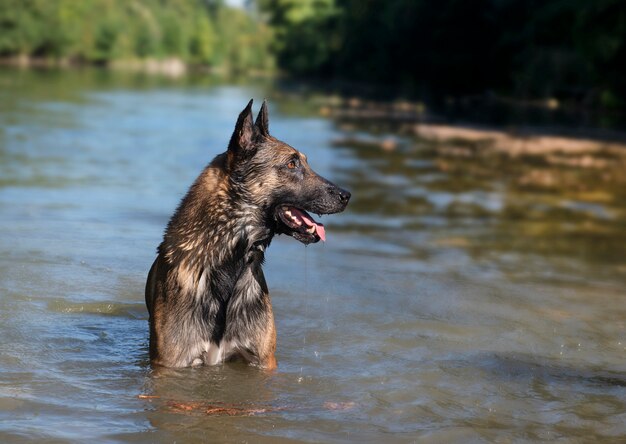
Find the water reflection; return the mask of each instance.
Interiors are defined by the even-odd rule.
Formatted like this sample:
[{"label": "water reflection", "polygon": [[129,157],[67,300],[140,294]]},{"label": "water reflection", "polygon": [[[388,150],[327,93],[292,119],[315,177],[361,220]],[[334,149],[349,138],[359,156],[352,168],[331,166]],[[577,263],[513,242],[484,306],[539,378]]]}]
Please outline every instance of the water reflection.
[{"label": "water reflection", "polygon": [[482,141],[454,140],[436,141],[405,137],[391,150],[384,148],[386,137],[363,136],[366,126],[353,122],[350,134],[334,141],[335,146],[350,149],[358,165],[338,166],[342,178],[356,193],[350,211],[356,216],[343,228],[374,235],[388,242],[395,234],[403,234],[396,242],[408,252],[423,258],[430,249],[457,248],[467,252],[476,261],[486,260],[506,270],[517,268],[526,272],[534,261],[542,262],[535,272],[548,272],[546,265],[555,273],[565,269],[571,273],[597,273],[621,283],[626,267],[623,245],[626,241],[626,177],[623,173],[626,163],[626,154],[608,151],[573,153],[548,151],[543,154],[512,154],[492,149]]},{"label": "water reflection", "polygon": [[[0,379],[0,442],[28,439],[71,441],[315,441],[438,442],[570,440],[615,442],[623,437],[626,390],[624,361],[626,194],[623,155],[613,149],[526,151],[516,148],[515,155],[476,135],[430,138],[411,119],[348,118],[333,111],[340,98],[288,96],[266,84],[241,85],[210,79],[170,80],[98,71],[38,72],[0,71]],[[151,369],[148,364],[146,315],[143,299],[144,280],[168,217],[200,169],[226,145],[236,114],[250,97],[270,99],[272,132],[305,152],[316,171],[354,192],[346,213],[324,217],[329,243],[307,247],[281,236],[274,240],[265,267],[277,322],[279,371],[268,373],[239,364],[182,370]]]}]

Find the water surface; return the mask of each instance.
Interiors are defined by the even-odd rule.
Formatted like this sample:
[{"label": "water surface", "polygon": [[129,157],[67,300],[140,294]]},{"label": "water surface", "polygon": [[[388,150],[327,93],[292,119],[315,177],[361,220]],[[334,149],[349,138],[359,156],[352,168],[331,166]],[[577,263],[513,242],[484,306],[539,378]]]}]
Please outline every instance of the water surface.
[{"label": "water surface", "polygon": [[[173,80],[89,70],[60,72],[0,71],[0,338],[0,441],[96,442],[494,442],[556,441],[613,442],[626,439],[626,187],[622,160],[612,158],[603,169],[559,166],[534,157],[512,159],[499,156],[451,155],[450,147],[392,133],[388,129],[320,117],[316,99],[283,94],[267,83],[239,84],[210,79]],[[329,242],[305,247],[290,238],[277,237],[268,252],[265,269],[272,296],[278,332],[278,371],[271,373],[237,364],[195,369],[152,370],[147,360],[148,329],[142,289],[166,222],[192,181],[212,157],[224,150],[239,112],[251,98],[269,97],[271,133],[305,152],[316,171],[351,190],[354,198],[344,214],[324,217]],[[395,150],[385,151],[372,144],[350,141],[394,137]]]}]

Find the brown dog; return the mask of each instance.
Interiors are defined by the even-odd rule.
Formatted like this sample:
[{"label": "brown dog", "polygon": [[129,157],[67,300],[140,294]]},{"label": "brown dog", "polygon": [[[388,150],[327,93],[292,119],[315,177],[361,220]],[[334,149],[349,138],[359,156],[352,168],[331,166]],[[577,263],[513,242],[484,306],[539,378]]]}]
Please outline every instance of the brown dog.
[{"label": "brown dog", "polygon": [[255,124],[251,111],[252,100],[239,116],[227,152],[216,157],[204,170],[193,184],[169,222],[156,259],[151,267],[146,284],[146,302],[150,316],[150,357],[153,364],[174,367],[215,364],[239,357],[252,364],[268,368],[276,367],[275,353],[276,335],[270,297],[261,267],[265,251],[275,234],[288,234],[305,244],[326,240],[324,228],[307,213],[328,214],[344,211],[351,194],[319,176],[307,165],[307,156],[269,135],[267,106],[264,101]]}]

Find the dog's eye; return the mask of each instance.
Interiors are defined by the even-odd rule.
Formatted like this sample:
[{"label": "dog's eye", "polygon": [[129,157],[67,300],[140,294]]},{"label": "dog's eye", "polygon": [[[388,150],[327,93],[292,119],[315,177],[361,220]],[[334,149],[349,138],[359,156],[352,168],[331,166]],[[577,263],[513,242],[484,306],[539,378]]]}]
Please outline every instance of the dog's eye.
[{"label": "dog's eye", "polygon": [[299,162],[297,159],[293,159],[287,164],[287,168],[291,169],[295,169],[299,167]]}]

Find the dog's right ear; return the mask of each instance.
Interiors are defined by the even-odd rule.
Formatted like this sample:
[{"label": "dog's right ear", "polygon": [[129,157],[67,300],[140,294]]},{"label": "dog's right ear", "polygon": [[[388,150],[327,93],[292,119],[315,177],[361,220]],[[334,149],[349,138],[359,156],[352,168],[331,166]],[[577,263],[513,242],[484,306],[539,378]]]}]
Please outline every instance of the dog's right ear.
[{"label": "dog's right ear", "polygon": [[253,100],[251,99],[245,109],[240,113],[232,136],[228,146],[228,151],[229,159],[242,158],[247,158],[252,156],[256,150],[255,140],[257,133],[253,120],[252,109]]},{"label": "dog's right ear", "polygon": [[255,125],[260,134],[265,137],[269,137],[269,118],[268,113],[267,100],[264,100],[261,107],[257,117]]}]

